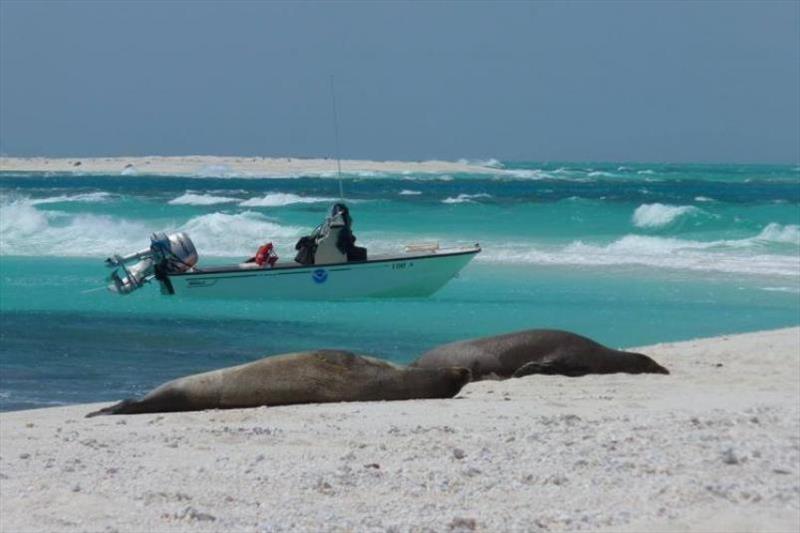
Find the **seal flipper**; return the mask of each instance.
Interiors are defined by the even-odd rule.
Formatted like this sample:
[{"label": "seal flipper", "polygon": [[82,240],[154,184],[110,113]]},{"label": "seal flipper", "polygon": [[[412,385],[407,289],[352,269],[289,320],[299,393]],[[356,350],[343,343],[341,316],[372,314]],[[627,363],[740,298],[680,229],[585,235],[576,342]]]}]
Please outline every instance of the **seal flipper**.
[{"label": "seal flipper", "polygon": [[127,399],[112,405],[93,412],[88,413],[85,417],[87,418],[101,415],[130,414],[139,412],[133,407],[139,403],[137,400],[131,399]]},{"label": "seal flipper", "polygon": [[562,361],[554,360],[546,360],[526,363],[520,367],[513,373],[511,377],[516,378],[534,374],[557,375],[563,375],[571,377],[576,377],[585,375],[589,373],[590,369],[586,367],[577,367],[573,365],[565,365]]}]

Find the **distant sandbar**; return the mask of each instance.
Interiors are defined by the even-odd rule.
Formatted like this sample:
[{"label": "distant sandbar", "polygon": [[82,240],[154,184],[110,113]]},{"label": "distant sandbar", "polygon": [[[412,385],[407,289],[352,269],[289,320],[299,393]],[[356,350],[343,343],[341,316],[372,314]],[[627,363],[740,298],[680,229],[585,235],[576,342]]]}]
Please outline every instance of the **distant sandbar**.
[{"label": "distant sandbar", "polygon": [[[337,173],[337,162],[332,159],[312,159],[289,157],[166,156],[142,156],[138,157],[87,157],[58,158],[36,157],[27,158],[15,157],[0,157],[0,172],[41,172],[114,175],[159,175],[217,177],[276,177],[311,176],[334,177]],[[387,161],[341,160],[341,171],[346,174],[417,173],[497,173],[496,168],[463,162],[433,161]]]}]

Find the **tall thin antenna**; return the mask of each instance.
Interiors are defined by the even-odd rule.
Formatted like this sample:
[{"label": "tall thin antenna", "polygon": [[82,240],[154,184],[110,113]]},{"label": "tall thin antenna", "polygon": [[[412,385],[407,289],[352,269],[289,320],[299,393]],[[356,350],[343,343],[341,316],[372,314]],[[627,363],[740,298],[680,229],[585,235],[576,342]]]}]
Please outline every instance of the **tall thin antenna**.
[{"label": "tall thin antenna", "polygon": [[337,172],[339,187],[340,199],[344,200],[342,179],[341,174],[341,166],[339,142],[338,120],[335,91],[334,76],[330,74],[330,87],[332,103],[333,116],[335,140],[335,153],[337,164]]}]

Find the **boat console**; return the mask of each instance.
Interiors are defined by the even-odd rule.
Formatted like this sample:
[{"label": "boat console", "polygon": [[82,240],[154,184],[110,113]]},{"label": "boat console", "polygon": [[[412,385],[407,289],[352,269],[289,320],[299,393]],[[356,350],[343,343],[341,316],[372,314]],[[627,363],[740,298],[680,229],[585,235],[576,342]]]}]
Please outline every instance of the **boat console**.
[{"label": "boat console", "polygon": [[336,203],[331,208],[330,214],[326,218],[309,236],[302,237],[295,246],[298,253],[294,260],[299,264],[305,265],[324,264],[335,264],[368,260],[366,248],[355,246],[356,237],[352,234],[352,219],[349,214],[349,210],[344,203]]}]

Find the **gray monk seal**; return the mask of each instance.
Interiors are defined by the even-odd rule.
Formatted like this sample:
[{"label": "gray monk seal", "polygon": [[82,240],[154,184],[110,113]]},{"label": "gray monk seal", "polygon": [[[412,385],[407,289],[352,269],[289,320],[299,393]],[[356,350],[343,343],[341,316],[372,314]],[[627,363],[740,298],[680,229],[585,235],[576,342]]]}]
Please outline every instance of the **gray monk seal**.
[{"label": "gray monk seal", "polygon": [[585,337],[565,331],[553,330],[527,330],[518,332],[445,344],[427,352],[410,366],[418,368],[443,368],[456,366],[470,369],[474,381],[493,376],[499,378],[519,377],[531,374],[559,374],[571,376],[625,372],[630,373],[654,373],[669,374],[668,370],[646,355],[611,349]]},{"label": "gray monk seal", "polygon": [[385,361],[344,351],[319,350],[267,357],[250,363],[183,377],[163,384],[139,400],[127,400],[86,415],[125,414],[268,406],[309,403],[447,398],[454,396],[470,379],[469,371],[463,368],[421,369],[404,368]]}]

